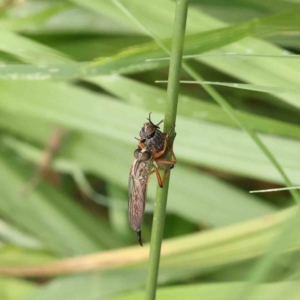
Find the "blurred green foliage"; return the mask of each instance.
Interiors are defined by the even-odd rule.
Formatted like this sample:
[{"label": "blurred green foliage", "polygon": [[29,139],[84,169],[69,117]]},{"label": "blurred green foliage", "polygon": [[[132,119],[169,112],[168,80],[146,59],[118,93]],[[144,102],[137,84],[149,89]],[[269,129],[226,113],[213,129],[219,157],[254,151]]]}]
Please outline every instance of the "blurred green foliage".
[{"label": "blurred green foliage", "polygon": [[[169,60],[156,60],[167,56],[147,33],[151,33],[170,47],[175,1],[105,0],[0,1],[0,180],[0,267],[15,267],[44,264],[57,260],[104,251],[108,253],[136,243],[135,236],[127,223],[127,189],[128,175],[139,131],[150,110],[154,121],[162,120],[166,95],[165,84],[155,84],[154,80],[166,80]],[[284,180],[260,149],[206,93],[200,85],[181,84],[176,128],[177,134],[174,148],[178,161],[171,178],[165,230],[165,250],[161,263],[159,299],[231,299],[243,295],[243,299],[298,299],[299,257],[299,213],[289,193],[249,194],[249,190],[280,187]],[[300,123],[299,119],[300,47],[300,33],[299,29],[300,7],[296,1],[218,0],[192,0],[189,8],[185,55],[195,55],[185,61],[230,103],[239,119],[257,133],[295,185],[300,182]],[[0,300],[141,299],[145,282],[147,261],[142,259],[138,263],[95,272],[60,276],[37,277],[32,280],[8,277],[0,279]],[[149,241],[156,181],[154,177],[149,181],[148,200],[143,230],[145,239]],[[57,132],[63,129],[65,133],[46,171],[37,174],[36,170],[51,152],[50,140],[58,139]],[[183,70],[182,80],[193,80]],[[122,3],[128,11],[127,16],[117,4]],[[148,250],[137,247],[130,254]],[[148,31],[142,31],[135,21],[140,22]],[[123,261],[130,259],[124,254]]]}]

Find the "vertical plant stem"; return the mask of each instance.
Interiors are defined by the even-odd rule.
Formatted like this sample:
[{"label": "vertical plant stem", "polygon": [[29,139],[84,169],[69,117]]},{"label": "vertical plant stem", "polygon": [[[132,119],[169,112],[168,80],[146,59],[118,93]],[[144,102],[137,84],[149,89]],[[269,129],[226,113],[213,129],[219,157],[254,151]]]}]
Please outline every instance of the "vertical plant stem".
[{"label": "vertical plant stem", "polygon": [[[168,80],[168,89],[164,123],[164,132],[168,132],[173,124],[175,124],[176,118],[178,100],[179,84],[182,60],[182,56],[184,41],[186,22],[188,7],[188,0],[177,0],[174,24],[171,56]],[[159,268],[161,245],[163,237],[165,214],[167,202],[170,174],[167,179],[163,188],[157,187],[157,191],[156,196],[151,238],[148,273],[146,285],[145,298],[147,300],[154,300],[156,296],[157,281]]]}]

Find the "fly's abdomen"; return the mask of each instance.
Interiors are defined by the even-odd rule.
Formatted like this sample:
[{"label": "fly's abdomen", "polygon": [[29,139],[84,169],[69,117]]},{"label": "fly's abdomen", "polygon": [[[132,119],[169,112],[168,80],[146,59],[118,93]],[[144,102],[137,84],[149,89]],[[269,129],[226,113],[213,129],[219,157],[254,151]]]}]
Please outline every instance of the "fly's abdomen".
[{"label": "fly's abdomen", "polygon": [[146,145],[151,152],[152,154],[162,151],[164,148],[164,140],[165,134],[158,130],[156,130],[154,136],[146,140]]}]

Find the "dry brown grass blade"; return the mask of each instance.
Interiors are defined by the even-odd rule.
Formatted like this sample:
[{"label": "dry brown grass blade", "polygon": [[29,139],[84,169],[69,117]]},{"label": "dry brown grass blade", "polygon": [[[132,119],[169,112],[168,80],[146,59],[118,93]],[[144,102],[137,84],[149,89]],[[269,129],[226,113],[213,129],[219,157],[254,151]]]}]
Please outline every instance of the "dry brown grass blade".
[{"label": "dry brown grass blade", "polygon": [[81,256],[74,258],[64,259],[52,262],[43,265],[16,267],[0,267],[0,275],[8,275],[22,277],[45,277],[73,273],[79,273],[88,271],[92,271],[124,266],[146,260],[148,258],[149,246],[140,247],[136,246],[126,248],[93,254]]},{"label": "dry brown grass blade", "polygon": [[[58,275],[109,269],[120,267],[130,266],[136,264],[147,262],[149,251],[149,244],[143,247],[135,246],[72,258],[55,261],[46,264],[33,266],[11,267],[0,267],[0,275],[8,275],[22,277],[46,277]],[[178,254],[204,250],[211,247],[226,243],[230,245],[239,239],[247,238],[247,236],[260,235],[263,231],[273,230],[273,235],[275,229],[295,213],[295,210],[292,208],[253,220],[244,222],[238,225],[233,225],[218,229],[187,235],[183,237],[166,240],[162,248],[161,253],[162,257]],[[259,252],[251,253],[250,257],[255,257],[263,253],[268,249],[269,242],[266,238]],[[234,255],[235,251],[240,252],[240,246],[238,243],[236,249],[232,249],[231,255]],[[244,259],[249,257],[245,255]]]},{"label": "dry brown grass blade", "polygon": [[37,168],[37,169],[34,175],[30,181],[22,188],[21,192],[22,196],[26,196],[27,195],[38,186],[38,185],[42,179],[47,173],[51,168],[51,164],[55,156],[58,152],[62,144],[63,140],[64,137],[66,133],[65,129],[64,129],[60,127],[56,127],[51,134],[49,138],[48,143],[44,151],[43,157]]}]

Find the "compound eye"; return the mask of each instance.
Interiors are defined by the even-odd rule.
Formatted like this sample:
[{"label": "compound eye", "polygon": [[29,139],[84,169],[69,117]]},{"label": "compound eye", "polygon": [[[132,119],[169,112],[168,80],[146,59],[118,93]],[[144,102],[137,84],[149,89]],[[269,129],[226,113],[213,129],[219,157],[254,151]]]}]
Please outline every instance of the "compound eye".
[{"label": "compound eye", "polygon": [[140,160],[145,161],[150,159],[151,157],[151,153],[148,151],[146,151],[141,154]]},{"label": "compound eye", "polygon": [[137,148],[134,152],[134,156],[137,160],[139,158],[140,150],[138,149]]}]

